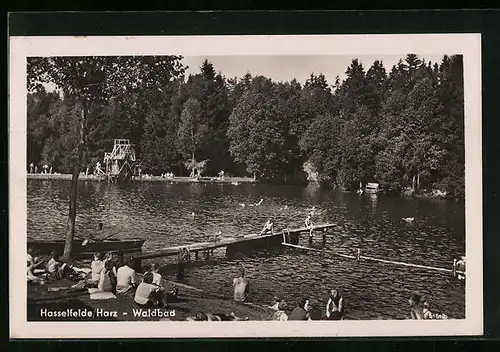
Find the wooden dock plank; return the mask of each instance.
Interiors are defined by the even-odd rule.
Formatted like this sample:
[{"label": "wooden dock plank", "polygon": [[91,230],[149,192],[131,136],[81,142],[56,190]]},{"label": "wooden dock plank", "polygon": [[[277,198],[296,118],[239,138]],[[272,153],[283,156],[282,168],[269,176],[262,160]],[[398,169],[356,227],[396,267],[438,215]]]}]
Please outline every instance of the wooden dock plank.
[{"label": "wooden dock plank", "polygon": [[[150,259],[169,256],[174,256],[178,254],[181,248],[186,248],[191,252],[206,251],[229,246],[230,245],[253,241],[257,239],[261,240],[266,238],[281,237],[285,234],[294,234],[304,232],[308,232],[310,228],[302,227],[303,228],[291,229],[285,229],[279,232],[272,234],[266,234],[261,236],[258,234],[252,234],[230,238],[223,238],[217,241],[208,241],[170,247],[154,252],[148,252],[135,255],[134,258],[141,260],[146,259]],[[314,230],[325,230],[336,225],[329,223],[313,226]]]}]

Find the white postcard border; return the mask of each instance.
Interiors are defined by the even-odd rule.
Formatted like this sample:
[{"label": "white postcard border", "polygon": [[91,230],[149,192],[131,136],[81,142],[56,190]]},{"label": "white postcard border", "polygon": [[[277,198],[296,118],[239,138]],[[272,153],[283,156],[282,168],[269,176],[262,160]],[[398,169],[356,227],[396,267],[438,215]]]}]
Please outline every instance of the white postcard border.
[{"label": "white postcard border", "polygon": [[[339,35],[261,36],[202,36],[126,37],[10,37],[9,78],[9,262],[10,338],[97,338],[186,337],[321,337],[344,336],[424,336],[481,335],[483,331],[482,211],[481,72],[481,34],[464,34]],[[459,320],[427,321],[398,320],[378,321],[355,321],[283,322],[263,321],[203,323],[195,322],[27,322],[26,313],[27,291],[25,276],[26,230],[26,113],[26,58],[30,56],[151,55],[215,56],[220,55],[345,55],[355,57],[361,55],[399,55],[403,58],[406,53],[427,54],[464,54],[465,143],[466,223],[466,245],[467,267],[466,294],[466,318]]]}]

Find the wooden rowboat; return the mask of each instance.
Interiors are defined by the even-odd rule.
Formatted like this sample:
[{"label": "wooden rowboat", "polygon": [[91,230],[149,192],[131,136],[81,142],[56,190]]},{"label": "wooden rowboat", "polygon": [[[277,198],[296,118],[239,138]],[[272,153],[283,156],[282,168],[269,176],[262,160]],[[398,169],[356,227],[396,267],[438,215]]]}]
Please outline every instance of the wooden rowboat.
[{"label": "wooden rowboat", "polygon": [[[97,252],[101,252],[103,253],[110,252],[133,253],[142,251],[142,247],[146,239],[142,238],[132,238],[128,239],[115,239],[95,240],[85,241],[81,239],[73,239],[72,252],[76,257],[88,257]],[[28,239],[28,248],[33,248],[38,254],[48,254],[54,251],[61,255],[63,254],[65,242],[64,240],[38,240]]]}]

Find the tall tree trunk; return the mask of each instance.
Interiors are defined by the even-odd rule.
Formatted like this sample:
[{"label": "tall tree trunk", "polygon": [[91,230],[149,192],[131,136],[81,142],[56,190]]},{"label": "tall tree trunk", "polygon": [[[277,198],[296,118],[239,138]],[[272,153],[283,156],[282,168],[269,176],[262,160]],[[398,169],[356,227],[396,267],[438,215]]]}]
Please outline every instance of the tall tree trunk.
[{"label": "tall tree trunk", "polygon": [[192,154],[192,168],[191,173],[192,177],[195,177],[196,175],[196,170],[195,157],[195,153],[193,149]]},{"label": "tall tree trunk", "polygon": [[76,212],[78,182],[80,167],[82,161],[86,134],[85,132],[86,114],[86,108],[85,103],[82,103],[81,115],[79,125],[79,141],[77,149],[77,157],[73,166],[72,180],[70,187],[69,213],[68,220],[68,226],[65,243],[63,256],[63,260],[67,261],[71,257],[72,249],[72,244],[75,232]]}]

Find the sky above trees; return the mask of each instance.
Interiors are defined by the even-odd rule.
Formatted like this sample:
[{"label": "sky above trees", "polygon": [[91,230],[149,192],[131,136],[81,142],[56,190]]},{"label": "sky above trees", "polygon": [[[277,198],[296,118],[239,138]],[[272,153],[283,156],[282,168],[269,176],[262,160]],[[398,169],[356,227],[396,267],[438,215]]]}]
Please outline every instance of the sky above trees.
[{"label": "sky above trees", "polygon": [[[186,71],[187,74],[198,74],[205,59],[212,63],[216,72],[220,73],[227,78],[242,77],[248,72],[253,76],[260,75],[270,78],[275,81],[289,81],[294,78],[303,85],[312,72],[318,76],[321,72],[325,77],[330,85],[334,84],[336,75],[339,76],[341,80],[345,78],[345,73],[346,69],[351,63],[352,59],[357,58],[364,66],[369,68],[376,60],[383,62],[384,67],[390,68],[397,64],[398,60],[406,56],[403,52],[401,55],[377,55],[347,56],[316,55],[274,56],[193,56],[185,57],[180,61],[188,67]],[[434,55],[418,55],[427,62],[440,63],[445,53],[439,53]]]}]

